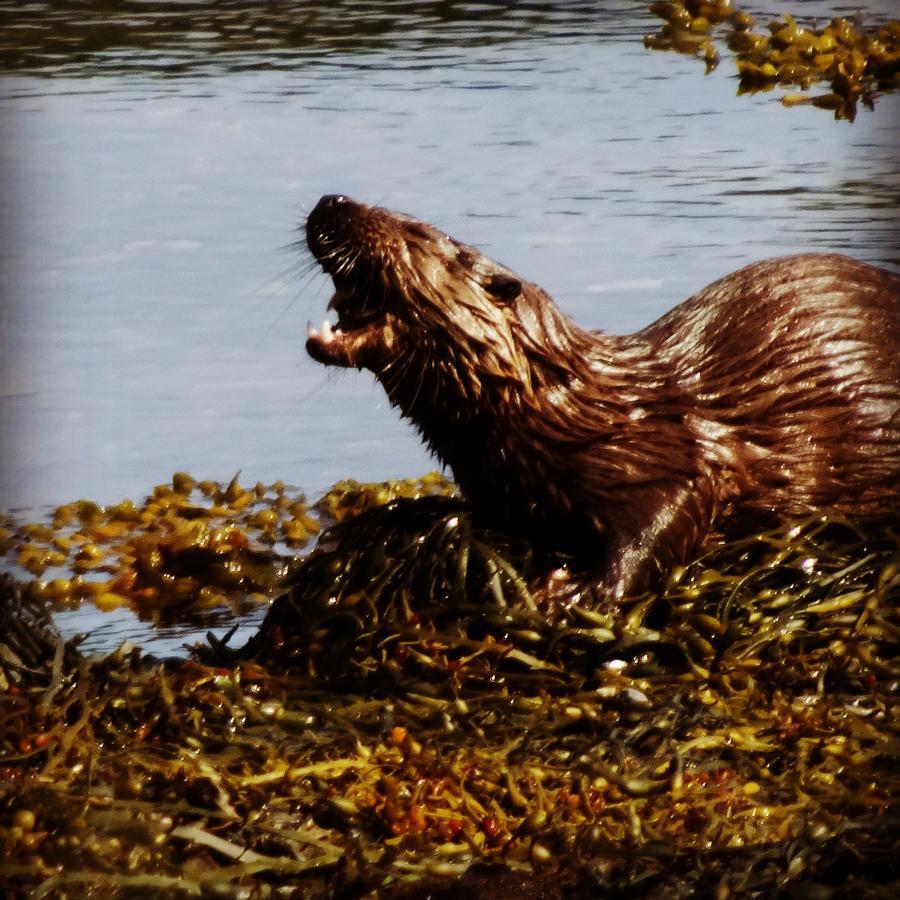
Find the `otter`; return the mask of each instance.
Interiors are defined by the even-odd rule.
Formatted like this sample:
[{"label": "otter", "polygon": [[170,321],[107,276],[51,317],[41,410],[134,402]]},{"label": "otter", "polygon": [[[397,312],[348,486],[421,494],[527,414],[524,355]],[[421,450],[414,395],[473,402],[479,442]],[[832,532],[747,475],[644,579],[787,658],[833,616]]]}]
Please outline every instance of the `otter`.
[{"label": "otter", "polygon": [[434,227],[408,216],[334,195],[321,198],[306,220],[306,239],[310,252],[334,282],[333,308],[338,322],[308,329],[306,351],[321,364],[369,369],[445,465],[480,519],[546,546],[573,571],[588,572],[615,598],[656,587],[673,567],[687,563],[714,537],[756,527],[761,517],[782,523],[829,509],[857,517],[896,512],[900,482],[900,276],[839,254],[788,255],[752,264],[713,283],[637,333],[619,336],[579,328],[541,288]]}]

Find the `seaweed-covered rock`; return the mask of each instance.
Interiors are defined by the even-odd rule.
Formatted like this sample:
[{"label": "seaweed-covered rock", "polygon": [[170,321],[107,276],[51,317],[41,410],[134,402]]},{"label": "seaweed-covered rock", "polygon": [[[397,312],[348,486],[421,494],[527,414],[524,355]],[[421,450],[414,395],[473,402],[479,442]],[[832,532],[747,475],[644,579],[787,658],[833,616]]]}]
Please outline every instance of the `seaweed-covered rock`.
[{"label": "seaweed-covered rock", "polygon": [[198,658],[157,663],[128,648],[88,661],[59,640],[37,598],[3,587],[4,644],[16,655],[0,703],[0,888],[11,894],[65,897],[89,892],[108,897],[159,894],[240,897],[468,897],[894,896],[900,886],[897,858],[898,618],[900,523],[894,520],[860,526],[830,517],[724,544],[673,577],[664,592],[612,604],[585,585],[555,597],[527,546],[477,527],[464,504],[452,498],[391,499],[398,492],[346,485],[335,509],[363,510],[323,536],[317,550],[293,570],[291,587],[273,605],[260,633],[242,649],[215,640]]}]

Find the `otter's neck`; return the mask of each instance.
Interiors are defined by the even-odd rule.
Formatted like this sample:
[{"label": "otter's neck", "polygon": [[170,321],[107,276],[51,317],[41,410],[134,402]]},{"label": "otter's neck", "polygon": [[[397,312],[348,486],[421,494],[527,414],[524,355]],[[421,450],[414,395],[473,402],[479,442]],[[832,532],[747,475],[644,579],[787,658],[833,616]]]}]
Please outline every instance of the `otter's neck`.
[{"label": "otter's neck", "polygon": [[463,493],[487,519],[531,533],[567,530],[577,542],[603,528],[594,518],[631,480],[678,469],[678,459],[693,459],[692,439],[682,425],[685,402],[673,392],[671,375],[665,363],[641,339],[584,331],[551,306],[537,328],[525,323],[512,355],[495,348],[470,347],[457,336],[419,343],[407,362],[403,379],[382,378],[391,400],[413,421],[434,453],[450,468]]}]

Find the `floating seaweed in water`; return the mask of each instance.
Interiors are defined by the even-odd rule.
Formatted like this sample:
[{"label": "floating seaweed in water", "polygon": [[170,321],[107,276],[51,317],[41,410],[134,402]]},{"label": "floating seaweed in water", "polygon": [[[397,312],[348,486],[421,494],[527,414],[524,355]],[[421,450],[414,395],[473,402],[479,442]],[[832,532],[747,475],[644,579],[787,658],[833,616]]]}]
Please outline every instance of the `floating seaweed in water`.
[{"label": "floating seaweed in water", "polygon": [[311,508],[304,495],[280,482],[243,487],[237,475],[226,483],[197,479],[178,471],[169,484],[157,485],[142,504],[127,500],[105,507],[84,499],[52,509],[46,521],[18,522],[8,515],[0,525],[0,556],[6,556],[8,571],[29,573],[28,592],[58,609],[72,609],[89,602],[104,612],[126,605],[145,618],[171,619],[225,608],[239,614],[268,601],[286,584],[296,563],[295,553],[309,546],[321,528],[370,506],[399,497],[415,497],[452,491],[451,484],[434,472],[422,478],[368,485],[347,481],[337,484]]},{"label": "floating seaweed in water", "polygon": [[900,21],[891,21],[872,31],[845,17],[836,18],[821,29],[800,27],[792,15],[770,21],[767,34],[754,32],[752,16],[732,7],[729,0],[673,0],[651,4],[651,11],[667,22],[656,34],[644,36],[647,48],[671,50],[704,58],[709,73],[719,64],[719,54],[714,43],[716,26],[727,26],[724,41],[735,55],[740,82],[738,93],[751,93],[781,85],[796,85],[804,92],[818,83],[829,83],[829,93],[784,95],[781,101],[787,106],[807,104],[834,111],[835,117],[854,121],[858,101],[872,109],[877,93],[896,89],[900,75]]},{"label": "floating seaweed in water", "polygon": [[85,500],[65,504],[52,511],[48,522],[8,523],[4,536],[13,567],[35,576],[28,589],[35,597],[69,609],[88,601],[105,611],[127,604],[143,614],[167,615],[186,609],[208,609],[224,606],[247,607],[268,599],[289,574],[289,550],[307,544],[319,528],[302,495],[289,492],[282,483],[244,488],[235,476],[228,485],[206,480],[198,482],[183,472],[174,474],[171,484],[158,485],[140,506],[128,500],[107,507]]},{"label": "floating seaweed in water", "polygon": [[[318,550],[292,572],[293,587],[275,602],[258,636],[240,650],[215,641],[197,659],[154,664],[126,647],[106,658],[84,659],[55,634],[39,597],[0,587],[0,882],[7,891],[36,896],[67,896],[92,890],[105,896],[159,893],[232,896],[515,897],[836,895],[889,896],[897,890],[897,748],[900,525],[895,519],[862,528],[831,517],[725,544],[673,577],[665,591],[611,606],[594,597],[547,617],[529,588],[530,547],[478,528],[457,499],[433,497],[370,507],[324,535]],[[335,511],[391,498],[389,489],[344,485]]]}]

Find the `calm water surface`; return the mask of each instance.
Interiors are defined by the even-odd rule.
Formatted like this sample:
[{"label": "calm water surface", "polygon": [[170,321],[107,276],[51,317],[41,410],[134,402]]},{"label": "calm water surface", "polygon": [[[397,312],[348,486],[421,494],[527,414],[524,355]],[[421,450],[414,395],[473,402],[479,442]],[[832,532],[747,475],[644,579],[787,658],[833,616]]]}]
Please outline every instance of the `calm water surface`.
[{"label": "calm water surface", "polygon": [[[640,36],[659,27],[643,2],[539,3],[366,2],[287,4],[136,2],[65,4],[0,2],[4,22],[0,60],[2,283],[0,393],[0,508],[38,507],[86,496],[103,503],[141,497],[177,469],[225,481],[240,469],[244,483],[285,479],[315,494],[342,477],[372,480],[421,474],[435,464],[366,373],[333,373],[314,364],[303,352],[306,323],[323,319],[330,287],[296,243],[304,216],[323,193],[341,192],[423,217],[540,283],[582,324],[622,332],[638,329],[714,278],[762,256],[830,249],[898,268],[900,97],[887,95],[850,125],[812,107],[784,109],[771,93],[739,98],[731,56],[707,78],[699,61],[643,49]],[[797,16],[823,18],[855,11],[846,4],[795,2]],[[896,15],[893,2],[865,4],[868,22]],[[746,6],[766,20],[780,5]]]}]

